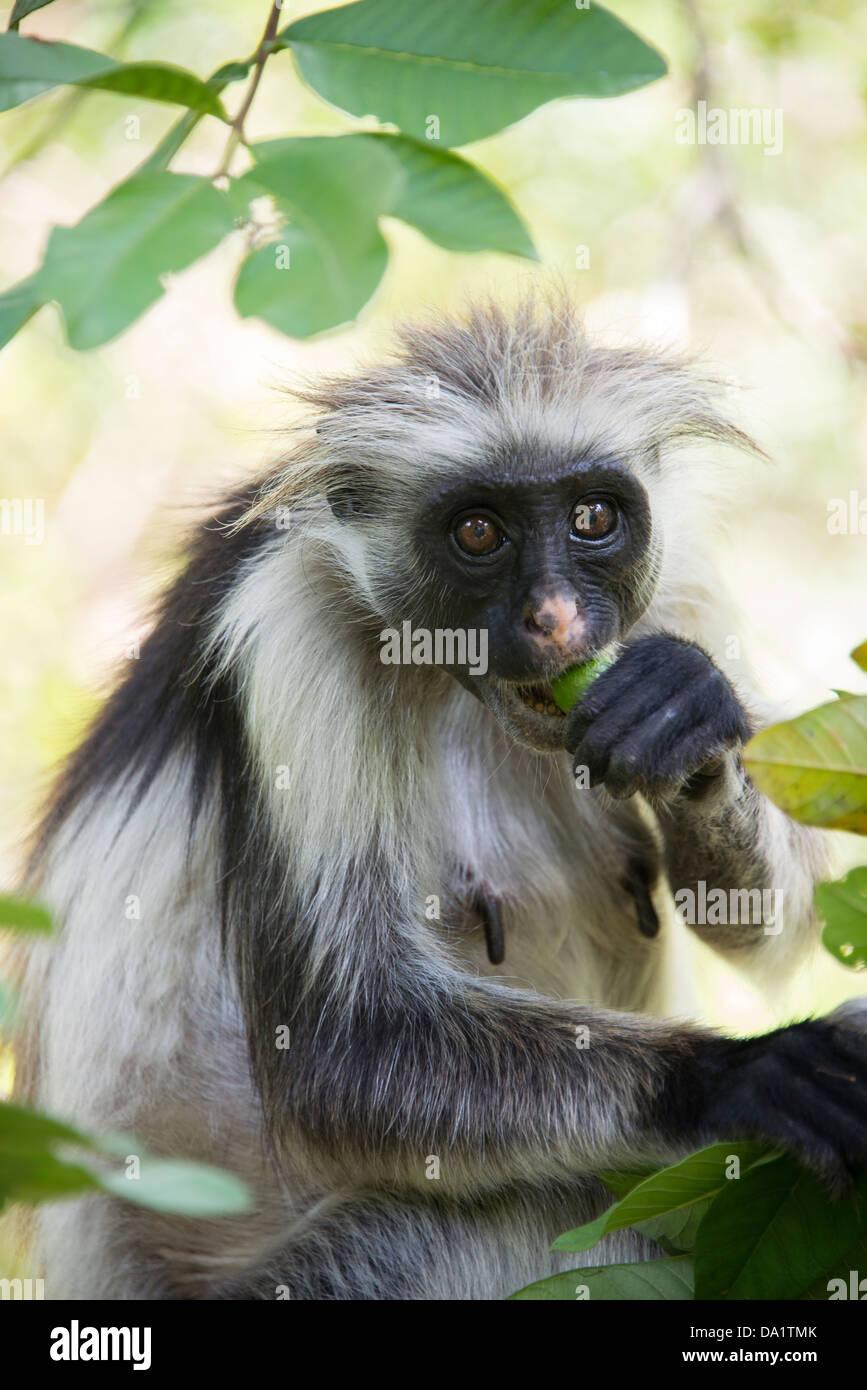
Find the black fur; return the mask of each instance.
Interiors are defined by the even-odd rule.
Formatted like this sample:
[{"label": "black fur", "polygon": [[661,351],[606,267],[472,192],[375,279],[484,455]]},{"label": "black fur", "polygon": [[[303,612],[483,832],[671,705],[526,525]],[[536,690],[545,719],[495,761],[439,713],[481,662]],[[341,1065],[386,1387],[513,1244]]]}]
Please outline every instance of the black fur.
[{"label": "black fur", "polygon": [[[538,636],[526,610],[549,592],[574,597],[587,651],[628,639],[648,607],[662,552],[644,476],[631,455],[686,435],[741,438],[687,387],[682,372],[649,368],[641,356],[591,356],[560,317],[546,333],[501,318],[408,341],[403,368],[325,387],[310,401],[326,413],[315,458],[305,446],[261,493],[253,486],[199,532],[185,573],[170,588],[151,636],[71,763],[41,835],[48,878],[52,843],[76,806],[107,816],[109,835],[130,836],[128,863],[143,849],[139,836],[187,837],[195,878],[171,880],[167,909],[156,926],[158,951],[171,958],[172,904],[202,897],[185,963],[220,949],[209,882],[219,889],[225,955],[205,994],[196,970],[180,968],[167,1001],[184,1042],[147,1052],[151,1014],[140,1010],[138,966],[162,1008],[162,971],[152,978],[147,928],[123,942],[129,967],[112,973],[112,951],[82,998],[67,969],[90,950],[90,899],[67,922],[49,976],[66,1018],[92,1014],[94,1041],[53,1037],[45,1057],[72,1058],[54,1070],[89,1085],[93,1060],[112,1072],[112,1033],[134,1016],[141,1026],[130,1035],[141,1085],[128,1088],[156,1143],[170,1153],[175,1102],[189,1100],[194,1144],[214,1119],[206,1157],[230,1142],[253,1174],[261,1172],[264,1221],[256,1240],[236,1246],[231,1297],[268,1296],[269,1285],[286,1282],[295,1298],[446,1294],[453,1261],[467,1297],[507,1288],[495,1265],[523,1242],[526,1267],[550,1272],[550,1238],[604,1197],[592,1175],[615,1165],[671,1161],[705,1141],[758,1134],[790,1146],[827,1177],[841,1183],[867,1150],[866,1035],[827,1019],[744,1042],[622,1010],[652,995],[658,926],[650,891],[663,861],[673,882],[767,887],[779,863],[800,866],[796,831],[774,864],[775,836],[763,835],[768,808],[745,782],[722,777],[750,729],[736,694],[700,647],[664,634],[631,644],[565,721],[551,715],[539,735],[546,752],[570,755],[624,799],[644,791],[657,805],[659,841],[626,824],[634,808],[595,797],[591,815],[559,815],[563,841],[542,831],[507,903],[515,937],[548,926],[546,903],[577,895],[569,929],[582,927],[582,908],[602,960],[584,997],[613,1008],[535,992],[531,980],[494,979],[466,966],[443,938],[485,928],[490,960],[504,953],[492,864],[507,862],[471,843],[472,871],[451,877],[444,863],[455,854],[452,817],[433,817],[425,797],[442,795],[433,737],[447,678],[415,668],[388,675],[377,658],[382,624],[485,629],[490,636],[490,674],[484,680],[548,679],[579,654]],[[396,773],[366,802],[371,778],[353,776],[359,755],[309,833],[301,820],[306,796],[321,792],[322,763],[339,770],[340,730],[294,723],[290,751],[314,746],[292,788],[302,809],[280,820],[260,758],[292,717],[254,662],[227,643],[218,668],[209,653],[218,611],[249,563],[282,558],[263,553],[280,541],[259,510],[234,532],[230,525],[260,501],[262,512],[294,495],[315,503],[317,544],[288,556],[318,580],[295,592],[293,681],[316,678],[304,636],[318,623],[352,645],[351,681],[341,675],[346,701],[369,679],[352,746]],[[610,376],[635,376],[617,411],[641,411],[622,445],[568,437],[555,447],[495,430],[489,457],[454,458],[450,412],[454,402],[428,407],[415,378],[434,374],[446,390],[499,408],[528,381],[563,413],[564,372],[576,372],[591,398]],[[503,774],[489,802],[500,856],[515,850],[536,813],[527,770]],[[496,556],[478,562],[455,553],[452,528],[462,509],[483,504],[506,538]],[[102,1248],[102,1288],[133,1287],[140,1261],[116,1226]],[[573,528],[574,505],[581,497],[614,501],[619,525],[590,541]],[[177,758],[179,826],[157,821],[174,803],[168,781],[138,829],[136,794]],[[204,1285],[183,1225],[163,1288],[199,1291]],[[249,615],[264,669],[279,660],[278,628]],[[609,814],[623,831],[586,845],[573,866],[574,838]],[[428,462],[428,425],[448,425],[448,466]],[[420,901],[436,888],[449,910],[438,927],[421,918]],[[466,757],[480,712],[452,732],[452,754]],[[78,1287],[93,1277],[79,1243],[65,1277]],[[292,587],[282,588],[279,563],[259,593],[293,603]],[[433,1190],[425,1172],[426,1155],[443,1156],[446,1183]],[[109,1128],[117,1106],[113,1083],[95,1101]],[[592,955],[549,956],[576,985],[578,963]],[[364,574],[335,561],[366,543]],[[736,947],[762,945],[761,929],[739,928]],[[218,1284],[218,1256],[205,1244],[205,1277]],[[148,1235],[154,1264],[174,1240]],[[555,896],[536,891],[554,858]],[[94,924],[112,945],[118,939],[110,914]],[[57,896],[70,905],[60,844]],[[109,1009],[107,980],[126,991]],[[78,1217],[84,1247],[92,1229],[86,1211]],[[275,1033],[288,1027],[290,1046],[275,1046]],[[390,457],[388,427],[404,450]],[[240,1008],[247,1058],[238,1054]],[[117,814],[117,795],[127,797],[127,820]]]},{"label": "black fur", "polygon": [[740,1040],[717,1038],[700,1044],[691,1067],[663,1097],[661,1107],[668,1110],[673,1132],[678,1132],[683,1124],[692,1124],[699,1139],[708,1143],[721,1137],[754,1138],[775,1141],[790,1150],[835,1189],[851,1190],[856,1170],[867,1158],[867,1040],[863,1032],[831,1018],[797,1023],[759,1037]]},{"label": "black fur", "polygon": [[698,645],[666,633],[646,637],[629,646],[615,664],[601,674],[567,717],[564,733],[565,746],[574,757],[574,769],[588,768],[591,787],[603,783],[611,795],[622,800],[640,791],[653,800],[679,791],[685,781],[749,738],[749,719],[728,680]]},{"label": "black fur", "polygon": [[[253,503],[254,487],[232,495],[214,517],[196,531],[188,564],[163,597],[152,632],[142,645],[139,658],[128,661],[124,676],[63,771],[48,811],[37,831],[29,872],[34,874],[55,833],[85,796],[98,788],[126,786],[129,807],[175,751],[191,750],[194,768],[193,814],[184,830],[191,837],[205,797],[225,770],[237,777],[243,765],[237,754],[242,741],[241,722],[234,692],[225,681],[213,682],[202,647],[215,615],[245,563],[274,532],[262,524],[233,533],[228,529]],[[234,795],[224,799],[226,808],[238,803],[237,784],[233,783]]]}]

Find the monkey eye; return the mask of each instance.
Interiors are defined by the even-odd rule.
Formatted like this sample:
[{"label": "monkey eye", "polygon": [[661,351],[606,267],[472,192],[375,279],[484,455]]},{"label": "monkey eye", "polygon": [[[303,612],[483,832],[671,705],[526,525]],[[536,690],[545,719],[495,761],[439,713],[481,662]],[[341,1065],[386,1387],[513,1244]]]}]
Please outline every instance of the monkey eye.
[{"label": "monkey eye", "polygon": [[618,510],[613,502],[602,499],[584,499],[576,505],[572,520],[572,534],[580,539],[595,540],[605,538],[613,532],[618,523]]},{"label": "monkey eye", "polygon": [[487,516],[480,514],[472,514],[465,517],[454,526],[453,535],[460,549],[466,554],[472,556],[486,556],[500,548],[504,542],[505,537],[497,525]]}]

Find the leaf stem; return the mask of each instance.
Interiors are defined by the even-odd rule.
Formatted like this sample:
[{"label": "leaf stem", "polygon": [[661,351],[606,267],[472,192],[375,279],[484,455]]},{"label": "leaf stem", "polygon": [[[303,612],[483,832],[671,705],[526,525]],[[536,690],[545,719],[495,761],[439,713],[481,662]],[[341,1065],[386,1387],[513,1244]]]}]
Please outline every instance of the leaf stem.
[{"label": "leaf stem", "polygon": [[248,89],[240,108],[232,123],[228,140],[224,152],[220,167],[215,177],[222,177],[228,175],[232,159],[239,144],[245,141],[244,124],[257,91],[266,62],[271,53],[279,19],[283,7],[280,0],[274,0],[268,18],[263,34],[255,53],[255,65]]}]

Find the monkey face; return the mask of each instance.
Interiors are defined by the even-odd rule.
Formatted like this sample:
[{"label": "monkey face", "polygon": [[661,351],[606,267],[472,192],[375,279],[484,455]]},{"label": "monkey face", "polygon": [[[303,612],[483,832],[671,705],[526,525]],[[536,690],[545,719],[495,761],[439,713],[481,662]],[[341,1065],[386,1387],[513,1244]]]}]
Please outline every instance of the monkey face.
[{"label": "monkey face", "polygon": [[561,672],[623,638],[646,609],[655,589],[656,563],[649,499],[639,480],[619,461],[594,459],[532,470],[496,467],[448,483],[427,498],[415,527],[415,546],[422,571],[435,578],[413,610],[412,621],[417,628],[483,631],[487,636],[487,673],[475,674],[465,666],[448,667],[452,675],[486,705],[513,738],[539,751],[563,751],[562,715],[553,700],[549,682]]}]

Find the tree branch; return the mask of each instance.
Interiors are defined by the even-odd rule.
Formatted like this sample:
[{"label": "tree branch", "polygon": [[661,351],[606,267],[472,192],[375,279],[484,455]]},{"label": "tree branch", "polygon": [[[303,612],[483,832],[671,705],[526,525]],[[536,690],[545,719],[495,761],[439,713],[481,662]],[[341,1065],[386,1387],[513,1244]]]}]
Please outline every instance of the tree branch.
[{"label": "tree branch", "polygon": [[[717,146],[702,146],[699,155],[700,171],[691,192],[702,195],[689,200],[693,205],[692,214],[685,210],[683,242],[678,256],[685,270],[692,259],[698,235],[716,223],[736,249],[769,309],[780,322],[809,338],[818,338],[841,353],[850,362],[867,363],[867,348],[857,340],[829,308],[806,285],[795,285],[780,272],[773,258],[748,226],[739,206],[726,159]],[[698,57],[692,84],[692,100],[694,105],[703,100],[708,108],[713,104],[710,48],[697,0],[681,0],[695,39]]]},{"label": "tree branch", "polygon": [[228,175],[234,154],[239,144],[245,141],[244,124],[257,91],[266,62],[272,51],[278,23],[282,10],[281,0],[274,0],[268,18],[264,32],[255,53],[254,68],[250,83],[240,108],[232,123],[229,136],[220,167],[215,177],[223,177]]}]

